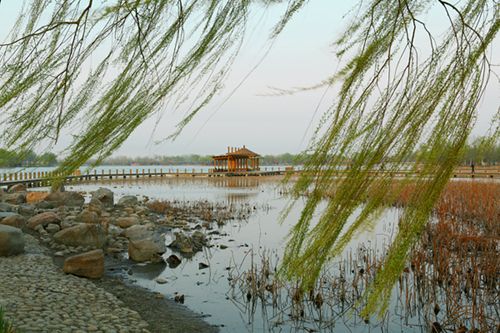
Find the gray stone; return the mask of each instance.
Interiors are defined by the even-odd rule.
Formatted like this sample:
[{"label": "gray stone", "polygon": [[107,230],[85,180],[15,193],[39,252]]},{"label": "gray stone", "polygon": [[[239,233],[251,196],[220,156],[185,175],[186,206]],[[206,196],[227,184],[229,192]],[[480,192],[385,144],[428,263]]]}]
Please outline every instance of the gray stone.
[{"label": "gray stone", "polygon": [[129,243],[128,252],[130,259],[137,261],[146,261],[150,260],[155,256],[166,252],[166,248],[164,240],[159,234],[154,233],[149,231],[133,236],[129,239]]},{"label": "gray stone", "polygon": [[57,224],[49,223],[45,228],[46,231],[51,234],[54,234],[60,231],[61,229],[61,227]]},{"label": "gray stone", "polygon": [[12,205],[9,204],[4,202],[0,202],[0,212],[12,212]]},{"label": "gray stone", "polygon": [[102,203],[104,207],[113,207],[114,205],[114,195],[112,191],[106,188],[100,188],[92,194],[92,198],[96,198],[97,199]]},{"label": "gray stone", "polygon": [[195,231],[191,236],[186,236],[183,232],[178,232],[174,233],[175,239],[172,243],[168,245],[168,247],[175,248],[186,254],[191,254],[198,251],[201,251],[204,246],[208,245],[205,235],[199,231]]},{"label": "gray stone", "polygon": [[123,235],[123,231],[125,231],[121,228],[113,225],[109,225],[107,229],[108,235],[110,235],[113,237],[119,237]]},{"label": "gray stone", "polygon": [[116,224],[117,226],[125,229],[131,227],[131,226],[140,224],[139,219],[135,217],[123,217],[116,220]]},{"label": "gray stone", "polygon": [[76,217],[75,220],[76,222],[87,223],[97,223],[99,218],[98,219],[98,215],[94,212],[85,209],[79,213]]},{"label": "gray stone", "polygon": [[7,225],[21,229],[24,229],[26,226],[26,219],[22,216],[18,214],[16,214],[3,218],[0,223],[0,224]]},{"label": "gray stone", "polygon": [[52,202],[44,201],[46,200],[42,200],[38,202],[34,205],[39,209],[51,209],[55,208],[55,206]]},{"label": "gray stone", "polygon": [[11,226],[5,225],[0,225],[0,257],[3,257],[20,254],[24,251],[25,243],[24,235],[20,229]]},{"label": "gray stone", "polygon": [[65,229],[59,232],[54,235],[54,240],[58,243],[63,244],[74,247],[83,246],[83,247],[90,246],[90,247],[94,246],[98,248],[102,248],[105,244],[107,240],[106,235],[106,230],[102,227],[96,224],[78,224],[78,225]]},{"label": "gray stone", "polygon": [[102,213],[105,209],[105,208],[101,201],[96,198],[92,197],[89,203],[89,211],[94,212],[98,214],[102,214]]},{"label": "gray stone", "polygon": [[148,227],[144,225],[134,225],[128,228],[123,231],[123,236],[127,238],[129,238],[131,237],[139,234],[148,231]]},{"label": "gray stone", "polygon": [[31,217],[35,212],[36,210],[36,206],[28,204],[20,204],[18,207],[18,212],[20,215],[27,216]]},{"label": "gray stone", "polygon": [[133,207],[134,206],[138,204],[138,200],[136,196],[128,195],[129,196],[124,196],[121,198],[119,200],[117,204],[123,206]]},{"label": "gray stone", "polygon": [[72,191],[66,192],[60,192],[50,193],[44,200],[53,203],[55,207],[65,206],[74,208],[75,207],[79,208],[83,205],[85,201],[84,197],[80,194],[76,192]]},{"label": "gray stone", "polygon": [[3,197],[4,202],[6,202],[13,205],[18,205],[26,202],[26,197],[27,193],[11,193],[9,194],[5,194],[4,199]]},{"label": "gray stone", "polygon": [[1,222],[4,218],[15,215],[19,215],[17,213],[11,212],[0,212],[0,220]]}]

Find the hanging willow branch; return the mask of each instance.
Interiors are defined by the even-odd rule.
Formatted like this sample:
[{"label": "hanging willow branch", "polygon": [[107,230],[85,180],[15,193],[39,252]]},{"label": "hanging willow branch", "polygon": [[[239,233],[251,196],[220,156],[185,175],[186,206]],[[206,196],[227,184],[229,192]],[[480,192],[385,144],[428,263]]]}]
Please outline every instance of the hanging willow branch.
[{"label": "hanging willow branch", "polygon": [[[281,273],[286,279],[305,278],[305,285],[314,283],[324,263],[341,252],[354,234],[369,227],[385,206],[387,196],[393,195],[411,181],[418,185],[404,213],[399,232],[371,289],[366,315],[386,307],[390,291],[408,259],[408,250],[416,242],[434,204],[458,162],[477,115],[477,106],[484,92],[491,71],[487,53],[500,27],[498,3],[493,1],[465,0],[461,8],[441,0],[370,0],[359,4],[360,13],[335,44],[339,58],[350,58],[337,73],[313,88],[340,85],[338,95],[322,119],[309,148],[303,154],[306,170],[295,185],[289,206],[283,213],[283,218],[305,191],[310,190],[302,215],[290,233]],[[192,107],[173,137],[219,92],[243,41],[253,1],[267,4],[284,0],[241,1],[203,0],[29,0],[7,41],[0,45],[0,115],[3,126],[0,143],[4,148],[27,152],[49,138],[54,145],[65,128],[72,131],[73,139],[59,168],[62,176],[71,173],[92,157],[99,163],[117,149],[137,127],[149,117],[162,115],[166,108],[174,109],[188,102]],[[370,172],[378,163],[385,163],[387,171],[405,164],[423,141],[427,144],[416,154],[417,163],[424,166],[417,178],[396,183],[391,172],[379,173],[375,178]],[[432,9],[442,9],[449,32],[443,36],[434,36],[422,17]],[[308,1],[304,0],[288,0],[288,8],[271,33],[271,38],[276,38],[290,20]],[[326,197],[328,202],[317,224],[311,225],[313,215]],[[338,176],[347,160],[353,166],[345,176]],[[362,211],[353,224],[345,223],[356,210]],[[428,41],[427,49],[421,50],[416,45],[422,37]]]},{"label": "hanging willow branch", "polygon": [[[288,279],[302,278],[306,287],[314,284],[325,262],[343,251],[348,242],[357,232],[367,229],[387,204],[387,197],[399,192],[410,182],[415,182],[417,189],[404,209],[398,233],[369,292],[368,302],[363,314],[367,316],[379,309],[381,315],[388,306],[391,290],[408,261],[408,254],[429,219],[429,215],[442,190],[460,161],[464,147],[475,121],[478,106],[488,82],[490,67],[486,52],[500,29],[500,8],[496,2],[468,0],[460,10],[445,1],[371,0],[364,12],[346,31],[338,41],[339,55],[354,53],[352,59],[334,76],[325,81],[324,86],[341,82],[341,91],[322,120],[311,145],[301,158],[306,160],[305,171],[294,187],[288,207],[283,211],[283,219],[306,190],[310,191],[299,221],[289,234],[281,274]],[[430,10],[431,6],[441,7],[449,21],[450,31],[437,42],[419,16]],[[391,168],[400,168],[411,158],[419,143],[424,143],[424,148],[419,150],[411,171],[415,172],[419,163],[423,168],[416,178],[395,181]],[[429,56],[420,61],[415,39],[419,33],[426,35],[429,42]],[[325,197],[329,203],[320,213],[319,222],[313,225],[311,219]],[[353,224],[347,225],[347,221],[356,209],[361,212]],[[372,172],[381,163],[385,163],[386,172],[381,172],[374,176]],[[347,162],[353,166],[343,177],[338,175]]]},{"label": "hanging willow branch", "polygon": [[[63,129],[70,129],[74,139],[63,154],[67,155],[58,170],[63,175],[70,174],[93,156],[98,164],[116,150],[137,127],[149,117],[161,115],[167,107],[173,111],[186,102],[193,106],[170,138],[175,138],[194,115],[219,92],[243,41],[251,5],[256,2],[263,4],[282,1],[162,0],[116,0],[110,1],[74,0],[31,0],[20,16],[7,42],[0,44],[0,96],[1,120],[5,127],[0,136],[0,143],[3,147],[16,150],[20,156],[50,139],[50,147],[57,143]],[[296,1],[292,8],[297,9],[303,1]],[[287,13],[283,20],[288,20],[293,13]]]}]

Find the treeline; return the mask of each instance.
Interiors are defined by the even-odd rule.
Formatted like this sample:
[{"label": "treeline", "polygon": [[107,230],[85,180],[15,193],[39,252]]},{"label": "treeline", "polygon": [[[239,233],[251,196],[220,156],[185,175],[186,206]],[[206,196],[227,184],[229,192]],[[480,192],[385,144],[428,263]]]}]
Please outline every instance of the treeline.
[{"label": "treeline", "polygon": [[38,156],[35,152],[31,151],[25,153],[20,155],[18,153],[1,148],[0,149],[0,167],[14,168],[15,167],[24,167],[47,166],[55,166],[58,164],[57,157],[54,153],[48,152]]},{"label": "treeline", "polygon": [[[203,156],[195,154],[189,154],[191,155],[171,156],[164,156],[142,157],[131,158],[124,156],[111,157],[104,160],[101,165],[113,166],[138,164],[139,165],[213,165],[212,155]],[[299,155],[294,155],[287,153],[279,155],[265,155],[260,157],[260,165],[292,165],[294,162],[294,158]]]}]

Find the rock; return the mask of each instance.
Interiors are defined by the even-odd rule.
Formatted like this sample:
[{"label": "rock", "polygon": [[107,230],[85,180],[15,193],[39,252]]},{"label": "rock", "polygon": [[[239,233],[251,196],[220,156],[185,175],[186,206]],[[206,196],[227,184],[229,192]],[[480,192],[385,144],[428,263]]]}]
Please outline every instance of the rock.
[{"label": "rock", "polygon": [[149,214],[149,209],[147,207],[141,206],[135,206],[134,209],[136,214],[141,215],[145,215]]},{"label": "rock", "polygon": [[8,193],[27,193],[27,192],[26,188],[24,184],[16,184],[8,189]]},{"label": "rock", "polygon": [[105,244],[107,240],[106,236],[106,232],[104,228],[96,224],[80,224],[60,231],[54,235],[54,240],[58,243],[63,244],[74,247],[83,246],[83,247],[90,246],[90,247],[94,246],[97,248],[102,248]]},{"label": "rock", "polygon": [[123,206],[133,207],[134,206],[138,204],[138,200],[136,196],[135,196],[127,195],[129,196],[124,196],[121,198],[119,200],[117,204]]},{"label": "rock", "polygon": [[66,220],[64,221],[62,221],[60,225],[61,227],[61,229],[67,229],[71,227],[75,226],[76,223],[74,221],[70,221]]},{"label": "rock", "polygon": [[182,253],[189,254],[199,251],[201,251],[204,245],[208,245],[205,235],[199,231],[195,231],[191,237],[185,235],[181,232],[174,233],[175,239],[168,247],[175,248],[179,249]]},{"label": "rock", "polygon": [[29,217],[33,216],[36,210],[36,206],[30,204],[24,203],[25,204],[20,204],[18,207],[18,213],[21,215]]},{"label": "rock", "polygon": [[44,201],[46,200],[42,200],[38,202],[34,205],[38,208],[36,209],[51,209],[55,208],[55,206],[52,202]]},{"label": "rock", "polygon": [[8,216],[1,220],[0,224],[15,227],[20,229],[24,229],[26,226],[26,219],[22,216],[18,214],[13,214],[15,215]]},{"label": "rock", "polygon": [[166,247],[163,238],[158,234],[148,231],[143,233],[133,236],[129,240],[128,252],[130,259],[137,261],[147,261],[151,259],[154,255],[158,254],[162,254],[166,252]]},{"label": "rock", "polygon": [[89,252],[70,257],[65,260],[64,263],[63,269],[65,273],[95,279],[101,278],[104,274],[104,255],[102,250],[95,250]]},{"label": "rock", "polygon": [[13,212],[0,212],[0,221],[1,221],[6,218],[10,216],[19,215]]},{"label": "rock", "polygon": [[170,255],[166,260],[170,268],[175,268],[181,263],[181,259],[180,259],[175,255]]},{"label": "rock", "polygon": [[124,230],[121,228],[110,224],[107,228],[108,235],[112,235],[111,236],[116,238],[117,237],[121,237],[123,234]]},{"label": "rock", "polygon": [[62,223],[60,218],[56,213],[52,212],[44,212],[33,217],[28,220],[28,228],[33,229],[38,225],[43,225],[41,226],[45,227],[50,223],[58,224]]},{"label": "rock", "polygon": [[51,234],[54,234],[60,231],[61,229],[61,227],[60,226],[56,224],[50,223],[45,228],[46,231]]},{"label": "rock", "polygon": [[210,266],[207,264],[203,263],[199,263],[199,267],[200,271],[202,269],[208,268]]},{"label": "rock", "polygon": [[167,283],[167,281],[163,279],[158,279],[155,281],[159,284],[163,284]]},{"label": "rock", "polygon": [[72,191],[66,192],[60,192],[50,193],[44,200],[53,203],[55,207],[65,206],[70,207],[75,207],[79,208],[83,205],[85,201],[84,197],[80,194],[76,192]]},{"label": "rock", "polygon": [[26,202],[27,204],[31,204],[33,205],[45,199],[48,195],[48,193],[40,192],[31,192],[26,195]]},{"label": "rock", "polygon": [[101,201],[96,198],[92,197],[89,203],[89,211],[94,212],[98,214],[102,214],[102,213],[105,209],[105,208]]},{"label": "rock", "polygon": [[117,219],[116,223],[118,227],[124,228],[128,228],[134,225],[136,225],[140,224],[139,219],[134,217],[123,217],[118,219]]},{"label": "rock", "polygon": [[20,229],[7,225],[0,225],[0,257],[3,257],[20,254],[24,251],[25,241],[23,233]]},{"label": "rock", "polygon": [[78,214],[75,219],[76,222],[87,223],[91,223],[91,224],[99,222],[99,218],[97,214],[88,210],[85,209]]},{"label": "rock", "polygon": [[134,225],[130,227],[125,229],[123,232],[123,236],[127,238],[129,238],[138,234],[148,231],[148,227],[144,225]]},{"label": "rock", "polygon": [[225,245],[220,245],[220,249],[226,249],[229,247]]},{"label": "rock", "polygon": [[9,204],[4,202],[1,202],[0,205],[0,212],[12,212],[12,205]]},{"label": "rock", "polygon": [[25,203],[26,193],[12,193],[10,194],[5,194],[4,199],[3,197],[4,202],[6,202],[13,205],[18,205],[24,203]]},{"label": "rock", "polygon": [[111,207],[111,209],[114,205],[114,195],[112,191],[106,188],[100,188],[92,194],[92,198],[96,198],[97,199],[102,203],[104,207]]}]

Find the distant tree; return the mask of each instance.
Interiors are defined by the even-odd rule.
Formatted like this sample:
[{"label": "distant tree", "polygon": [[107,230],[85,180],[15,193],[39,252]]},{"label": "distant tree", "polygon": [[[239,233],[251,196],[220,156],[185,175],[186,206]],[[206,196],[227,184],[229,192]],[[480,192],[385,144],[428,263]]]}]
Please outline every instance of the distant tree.
[{"label": "distant tree", "polygon": [[55,166],[58,164],[57,157],[54,153],[48,152],[46,152],[40,156],[40,164],[43,166]]}]

